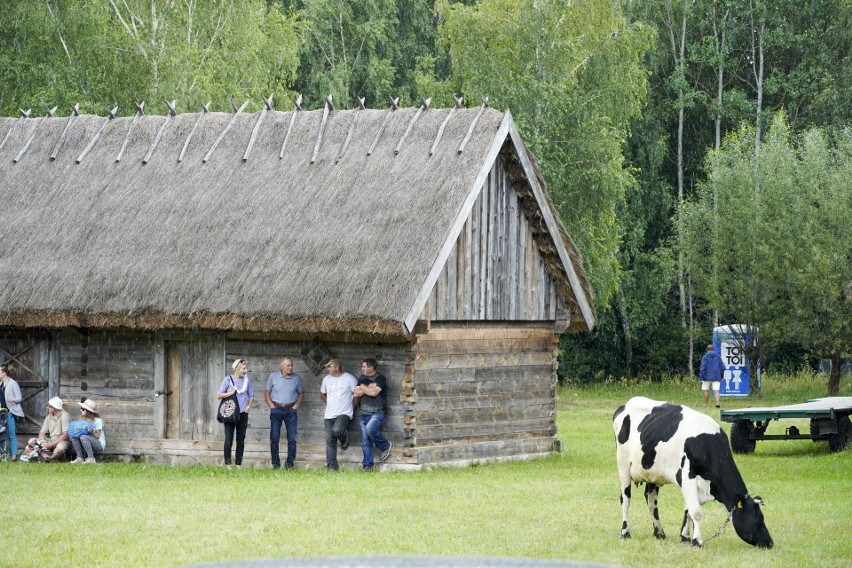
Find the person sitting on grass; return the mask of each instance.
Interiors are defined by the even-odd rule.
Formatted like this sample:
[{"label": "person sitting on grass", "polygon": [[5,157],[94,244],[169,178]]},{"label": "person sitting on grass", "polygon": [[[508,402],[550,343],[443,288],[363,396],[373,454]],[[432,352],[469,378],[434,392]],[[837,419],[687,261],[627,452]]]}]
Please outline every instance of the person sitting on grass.
[{"label": "person sitting on grass", "polygon": [[39,458],[48,462],[57,460],[63,457],[68,447],[68,427],[71,421],[70,416],[63,408],[64,403],[60,397],[52,397],[47,404],[48,412],[38,437],[30,439],[21,457],[22,461],[34,461]]},{"label": "person sitting on grass", "polygon": [[71,463],[79,463],[92,464],[97,463],[95,456],[96,453],[101,452],[105,449],[106,441],[103,429],[103,422],[99,415],[96,404],[90,399],[86,399],[80,403],[82,420],[92,423],[89,433],[84,433],[77,437],[71,436],[70,440],[76,452],[77,457]]}]

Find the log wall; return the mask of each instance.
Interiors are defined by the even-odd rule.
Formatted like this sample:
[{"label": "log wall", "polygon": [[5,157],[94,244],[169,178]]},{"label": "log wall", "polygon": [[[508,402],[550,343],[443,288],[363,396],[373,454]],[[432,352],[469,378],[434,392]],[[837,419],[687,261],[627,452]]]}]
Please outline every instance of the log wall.
[{"label": "log wall", "polygon": [[409,443],[403,454],[416,458],[418,464],[463,462],[540,455],[550,451],[556,441],[555,409],[557,336],[550,325],[529,323],[459,324],[442,322],[418,337],[412,353],[412,361],[404,378],[402,399],[405,410],[405,434]]},{"label": "log wall", "polygon": [[423,310],[421,319],[433,321],[536,321],[557,320],[564,305],[550,277],[523,205],[501,160],[497,160],[494,165]]},{"label": "log wall", "polygon": [[[43,421],[47,396],[61,395],[72,418],[78,416],[80,398],[92,398],[98,405],[107,430],[109,452],[144,457],[147,461],[177,464],[221,464],[224,427],[215,421],[215,392],[234,358],[247,359],[257,400],[250,414],[244,463],[248,466],[269,466],[269,418],[263,395],[268,375],[278,369],[281,356],[292,355],[295,371],[301,374],[306,397],[299,411],[298,467],[324,467],[325,459],[323,415],[325,406],[319,394],[322,377],[313,374],[300,355],[314,339],[296,335],[226,334],[116,330],[65,329],[45,334],[20,330],[0,332],[0,348],[16,354],[30,346],[23,360],[43,377],[56,374],[55,386],[42,389],[38,405],[31,413],[36,428]],[[395,445],[388,467],[416,469],[439,463],[465,464],[476,461],[536,456],[550,452],[555,440],[555,384],[556,338],[551,323],[436,323],[409,339],[398,337],[376,342],[374,336],[326,336],[320,338],[353,375],[360,375],[360,361],[369,356],[377,359],[388,381],[388,417],[383,432]],[[356,468],[361,465],[360,430],[355,419],[350,426],[351,448],[337,454],[342,467]],[[169,389],[169,373],[177,373],[177,393],[157,395]],[[286,437],[282,438],[281,450],[286,455]]]}]

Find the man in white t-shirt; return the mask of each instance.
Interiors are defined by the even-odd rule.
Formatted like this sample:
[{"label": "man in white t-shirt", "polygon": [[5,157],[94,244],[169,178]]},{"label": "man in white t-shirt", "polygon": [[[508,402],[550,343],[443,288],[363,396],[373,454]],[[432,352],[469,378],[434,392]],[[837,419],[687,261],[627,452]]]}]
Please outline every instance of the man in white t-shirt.
[{"label": "man in white t-shirt", "polygon": [[344,452],[349,446],[347,427],[354,414],[354,392],[358,382],[354,376],[343,371],[340,361],[332,358],[326,365],[330,373],[324,377],[321,386],[321,398],[326,404],[324,418],[326,437],[326,453],[327,469],[331,471],[338,470],[337,453],[337,442],[340,441],[341,447]]}]

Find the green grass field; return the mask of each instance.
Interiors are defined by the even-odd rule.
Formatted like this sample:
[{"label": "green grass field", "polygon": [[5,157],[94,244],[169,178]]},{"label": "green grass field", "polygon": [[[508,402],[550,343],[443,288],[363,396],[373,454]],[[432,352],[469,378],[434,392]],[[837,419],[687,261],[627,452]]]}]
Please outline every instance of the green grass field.
[{"label": "green grass field", "polygon": [[[322,471],[253,469],[227,471],[222,468],[104,464],[92,465],[0,463],[3,538],[0,547],[0,566],[169,566],[247,558],[358,555],[445,555],[518,557],[583,561],[624,566],[848,566],[852,560],[852,449],[830,455],[827,444],[804,441],[758,442],[756,454],[735,457],[751,493],[766,499],[765,517],[776,547],[766,552],[743,543],[731,528],[700,550],[679,543],[682,500],[677,486],[667,486],[661,490],[661,517],[670,540],[655,541],[644,500],[634,498],[630,517],[633,540],[619,540],[621,517],[611,418],[614,409],[635,394],[701,407],[697,381],[659,383],[616,383],[590,388],[562,387],[557,421],[564,452],[541,460],[414,473],[327,473]],[[723,401],[723,407],[795,402],[824,395],[823,381],[801,376],[773,387],[770,379],[762,400]],[[726,518],[722,506],[713,502],[704,506],[703,532],[711,536]],[[849,396],[852,388],[846,379],[842,395]]]}]

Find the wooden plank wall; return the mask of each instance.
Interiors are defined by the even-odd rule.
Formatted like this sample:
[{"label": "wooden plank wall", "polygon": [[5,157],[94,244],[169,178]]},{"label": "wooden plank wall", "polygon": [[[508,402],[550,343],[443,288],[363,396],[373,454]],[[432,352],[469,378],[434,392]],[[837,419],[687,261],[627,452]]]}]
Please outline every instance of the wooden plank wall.
[{"label": "wooden plank wall", "polygon": [[557,311],[564,307],[552,280],[548,275],[532,230],[521,205],[517,194],[501,161],[497,160],[490,173],[424,309],[420,319],[432,321],[472,321],[476,320],[497,321],[553,321],[557,319]]},{"label": "wooden plank wall", "polygon": [[[24,412],[28,419],[25,423],[19,425],[18,430],[23,433],[37,433],[45,414],[45,406],[50,397],[49,384],[50,373],[49,368],[49,356],[50,334],[42,331],[30,330],[1,329],[0,334],[0,347],[4,351],[0,356],[0,362],[11,362],[16,369],[12,376],[20,385],[24,401],[22,405]],[[19,356],[19,360],[11,361],[11,356]]]},{"label": "wooden plank wall", "polygon": [[59,359],[60,371],[59,394],[65,402],[65,408],[74,419],[80,415],[78,403],[83,397],[95,400],[105,424],[108,445],[111,437],[146,438],[155,437],[155,405],[153,348],[155,340],[155,333],[126,330],[76,330],[66,329],[58,333],[60,349]]},{"label": "wooden plank wall", "polygon": [[549,452],[555,441],[555,415],[557,336],[548,324],[514,323],[498,323],[466,324],[440,323],[418,337],[414,350],[414,363],[403,398],[407,408],[405,433],[410,442],[405,454],[417,457],[418,464],[500,458]]}]

